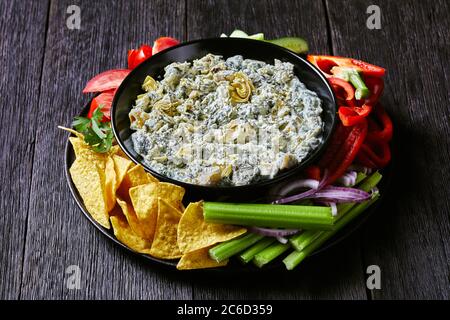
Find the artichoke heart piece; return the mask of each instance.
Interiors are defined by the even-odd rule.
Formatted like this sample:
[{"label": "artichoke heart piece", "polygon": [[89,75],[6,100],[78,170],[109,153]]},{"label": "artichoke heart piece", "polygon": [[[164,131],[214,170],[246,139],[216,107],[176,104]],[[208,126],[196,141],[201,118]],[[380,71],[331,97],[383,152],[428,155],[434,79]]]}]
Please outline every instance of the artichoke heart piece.
[{"label": "artichoke heart piece", "polygon": [[230,82],[229,91],[232,102],[240,103],[247,102],[251,95],[253,89],[254,91],[254,87],[251,81],[243,72],[237,72],[227,77]]},{"label": "artichoke heart piece", "polygon": [[177,114],[178,112],[176,108],[177,108],[177,106],[181,104],[179,101],[173,102],[161,101],[157,101],[152,107],[170,116],[173,116]]},{"label": "artichoke heart piece", "polygon": [[148,92],[152,90],[156,90],[158,86],[156,81],[151,76],[147,76],[145,79],[143,84],[142,85],[142,89]]}]

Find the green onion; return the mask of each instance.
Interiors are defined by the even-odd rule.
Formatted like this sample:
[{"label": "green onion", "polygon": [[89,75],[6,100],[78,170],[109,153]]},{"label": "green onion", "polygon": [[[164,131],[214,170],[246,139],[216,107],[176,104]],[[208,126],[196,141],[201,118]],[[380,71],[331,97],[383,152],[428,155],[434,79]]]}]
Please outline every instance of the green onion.
[{"label": "green onion", "polygon": [[289,243],[284,244],[277,242],[255,255],[253,259],[254,264],[260,268],[266,264],[270,262],[280,255],[286,251],[291,247]]},{"label": "green onion", "polygon": [[260,240],[252,246],[243,252],[239,255],[239,259],[245,264],[252,260],[254,256],[266,248],[274,242],[276,241],[276,239],[272,237],[267,237]]},{"label": "green onion", "polygon": [[251,233],[247,233],[240,237],[224,242],[214,247],[209,250],[209,254],[211,258],[218,262],[220,262],[244,250],[263,238],[264,236],[257,234]]},{"label": "green onion", "polygon": [[326,230],[332,230],[334,219],[332,216],[330,207],[320,206],[277,205],[269,204],[239,204],[211,202],[204,202],[204,217],[206,222],[251,226],[279,228],[307,229]]},{"label": "green onion", "polygon": [[301,263],[304,259],[318,248],[327,240],[351,221],[373,204],[380,197],[378,192],[373,195],[372,199],[357,205],[353,208],[343,217],[337,222],[335,226],[335,230],[331,231],[324,232],[314,241],[307,246],[307,247],[300,251],[295,250],[284,259],[283,262],[288,270],[291,270]]},{"label": "green onion", "polygon": [[[291,244],[296,250],[300,251],[304,249],[308,246],[320,236],[324,232],[311,230],[307,230],[299,234],[292,236],[289,240]],[[378,184],[382,177],[382,175],[377,171],[376,171],[359,185],[358,188],[366,192],[368,192],[374,188]],[[344,203],[337,206],[338,215],[335,219],[338,221],[350,211],[356,204],[354,203]]]}]

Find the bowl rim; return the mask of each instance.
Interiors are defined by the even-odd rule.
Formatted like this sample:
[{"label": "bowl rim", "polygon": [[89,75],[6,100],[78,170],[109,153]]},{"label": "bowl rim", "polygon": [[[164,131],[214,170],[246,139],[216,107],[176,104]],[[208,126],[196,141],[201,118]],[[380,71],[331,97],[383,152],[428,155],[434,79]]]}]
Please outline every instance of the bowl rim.
[{"label": "bowl rim", "polygon": [[[111,108],[111,125],[113,133],[118,144],[125,154],[136,164],[143,166],[145,170],[153,175],[160,180],[179,185],[185,188],[209,191],[225,192],[245,190],[251,188],[257,188],[275,184],[291,177],[302,169],[308,164],[312,163],[325,149],[337,125],[337,100],[330,84],[320,70],[306,59],[292,51],[283,47],[267,42],[252,39],[223,37],[213,37],[211,38],[202,38],[180,43],[153,55],[135,68],[127,75],[118,88],[114,96]],[[332,118],[331,129],[328,136],[324,137],[323,143],[310,154],[301,162],[283,172],[278,173],[274,178],[254,182],[245,185],[233,186],[225,186],[203,185],[196,184],[180,181],[161,174],[149,167],[145,162],[138,159],[128,150],[124,142],[120,137],[115,118],[118,102],[118,98],[126,88],[127,79],[131,77],[147,64],[155,57],[159,57],[179,48],[200,42],[217,41],[245,42],[254,42],[264,46],[272,47],[276,50],[282,51],[296,59],[301,60],[304,64],[308,65],[315,74],[319,76],[325,88],[329,91],[331,98],[331,102],[334,106],[335,112],[332,113]],[[245,56],[244,51],[241,55]]]}]

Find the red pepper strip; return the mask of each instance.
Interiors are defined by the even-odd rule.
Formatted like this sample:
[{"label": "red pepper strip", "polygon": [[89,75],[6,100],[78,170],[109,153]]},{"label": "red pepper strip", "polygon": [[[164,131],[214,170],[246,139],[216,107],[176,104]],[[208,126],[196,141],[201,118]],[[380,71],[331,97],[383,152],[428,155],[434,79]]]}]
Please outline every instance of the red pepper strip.
[{"label": "red pepper strip", "polygon": [[352,85],[348,82],[342,79],[334,77],[329,77],[328,80],[333,88],[337,96],[340,92],[339,89],[342,88],[345,92],[345,97],[342,98],[346,100],[350,101],[354,99],[355,90]]},{"label": "red pepper strip", "polygon": [[318,164],[319,168],[326,168],[330,166],[334,162],[336,158],[336,154],[338,154],[342,147],[348,135],[350,128],[344,126],[340,123],[338,123],[334,133],[331,137],[327,147]]},{"label": "red pepper strip", "polygon": [[368,168],[375,169],[377,168],[377,165],[368,157],[366,153],[362,151],[362,148],[361,148],[355,159],[355,162],[358,164]]},{"label": "red pepper strip", "polygon": [[[325,182],[325,186],[331,184],[337,179],[342,176],[355,159],[362,145],[367,133],[367,122],[364,118],[363,121],[352,127],[345,127],[341,125],[337,128],[344,128],[339,131],[339,136],[335,133],[331,142],[331,146],[326,151],[319,164],[322,170],[328,170],[329,175]],[[334,147],[334,143],[336,143],[339,138],[343,140],[339,147]]]},{"label": "red pepper strip", "polygon": [[375,107],[374,113],[377,121],[380,125],[382,129],[376,129],[372,127],[367,136],[367,141],[372,142],[383,141],[388,142],[392,139],[393,131],[393,125],[391,120],[389,116],[382,106],[379,104]]},{"label": "red pepper strip", "polygon": [[388,142],[382,141],[377,142],[369,142],[371,143],[366,142],[362,145],[360,153],[361,153],[361,159],[364,160],[364,159],[369,160],[378,168],[383,168],[388,164],[391,159],[391,154]]},{"label": "red pepper strip", "polygon": [[365,62],[360,60],[349,58],[333,56],[321,55],[308,55],[307,60],[313,64],[321,70],[327,77],[331,77],[332,73],[331,69],[336,66],[343,67],[350,67],[367,76],[382,77],[385,73],[385,69],[381,67],[371,64]]},{"label": "red pepper strip", "polygon": [[320,181],[321,179],[321,174],[320,167],[316,165],[311,165],[305,169],[305,173],[308,178]]},{"label": "red pepper strip", "polygon": [[352,126],[364,120],[370,113],[372,109],[372,106],[366,104],[361,107],[353,107],[353,108],[345,106],[340,106],[338,110],[339,117],[341,120],[344,126]]},{"label": "red pepper strip", "polygon": [[384,87],[384,83],[383,79],[375,77],[364,77],[364,81],[369,90],[370,90],[371,94],[368,98],[364,100],[366,104],[373,105],[373,106],[377,104],[380,97],[383,91]]}]

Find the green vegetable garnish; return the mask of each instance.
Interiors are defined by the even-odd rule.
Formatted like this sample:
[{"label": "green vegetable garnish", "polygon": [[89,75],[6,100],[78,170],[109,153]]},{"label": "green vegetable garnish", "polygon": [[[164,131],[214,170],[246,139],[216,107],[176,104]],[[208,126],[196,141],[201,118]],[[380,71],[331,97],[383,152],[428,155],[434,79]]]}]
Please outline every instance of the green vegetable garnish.
[{"label": "green vegetable garnish", "polygon": [[244,263],[247,263],[252,260],[254,256],[266,248],[274,242],[276,241],[276,239],[272,237],[267,237],[260,240],[252,246],[243,252],[239,255],[239,259]]},{"label": "green vegetable garnish", "polygon": [[101,122],[104,115],[101,110],[103,105],[99,105],[95,110],[92,115],[90,119],[86,117],[77,116],[72,123],[74,129],[84,135],[84,140],[87,144],[91,146],[94,151],[100,153],[105,153],[109,151],[112,145],[114,135],[110,126],[110,122]]},{"label": "green vegetable garnish", "polygon": [[209,250],[209,254],[211,258],[218,262],[224,261],[226,259],[246,249],[255,243],[263,238],[264,236],[257,234],[252,233],[248,233],[241,236],[241,237],[224,242],[214,247]]},{"label": "green vegetable garnish", "polygon": [[272,261],[286,251],[291,247],[289,243],[284,244],[277,242],[276,242],[254,256],[253,261],[256,266],[260,268]]}]

